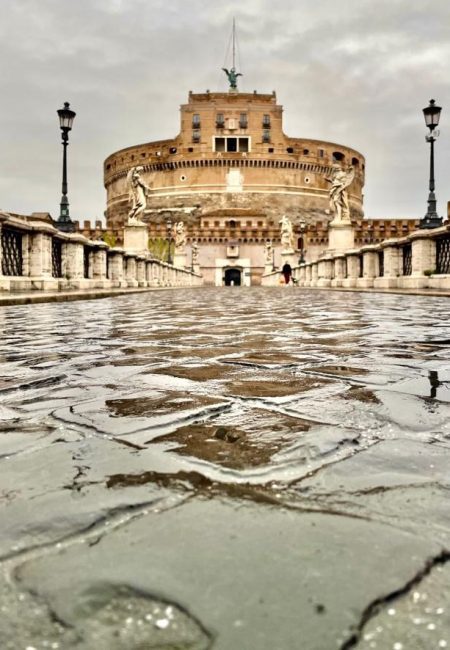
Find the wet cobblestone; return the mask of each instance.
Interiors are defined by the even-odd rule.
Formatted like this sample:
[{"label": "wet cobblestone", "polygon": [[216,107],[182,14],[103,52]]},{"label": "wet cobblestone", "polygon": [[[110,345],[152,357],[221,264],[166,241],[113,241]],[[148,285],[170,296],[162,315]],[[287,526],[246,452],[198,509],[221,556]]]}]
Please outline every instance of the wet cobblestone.
[{"label": "wet cobblestone", "polygon": [[[1,311],[0,374],[0,506],[2,516],[0,602],[0,648],[180,648],[316,650],[359,648],[450,648],[449,598],[445,584],[450,556],[450,516],[448,512],[450,445],[450,374],[448,321],[450,301],[434,297],[304,291],[280,287],[163,291],[82,302],[3,307]],[[154,612],[169,609],[173,619],[154,626]],[[414,597],[425,592],[430,605]],[[127,606],[139,613],[127,616]]]}]

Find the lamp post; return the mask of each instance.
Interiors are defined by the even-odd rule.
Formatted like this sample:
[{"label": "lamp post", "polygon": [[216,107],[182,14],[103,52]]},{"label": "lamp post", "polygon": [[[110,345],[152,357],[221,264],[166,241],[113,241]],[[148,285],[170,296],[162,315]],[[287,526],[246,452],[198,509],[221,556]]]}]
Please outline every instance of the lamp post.
[{"label": "lamp post", "polygon": [[75,227],[70,217],[69,210],[69,204],[67,194],[68,189],[67,180],[67,149],[69,137],[69,132],[72,128],[73,121],[75,117],[76,113],[70,109],[70,104],[66,101],[63,108],[57,111],[59,117],[61,132],[62,130],[63,158],[62,189],[62,193],[60,207],[60,214],[57,223],[59,229],[65,232],[73,232]]},{"label": "lamp post", "polygon": [[442,225],[442,218],[439,217],[436,210],[435,184],[434,171],[434,143],[440,132],[433,130],[438,126],[441,111],[441,107],[435,105],[435,100],[431,99],[428,106],[423,110],[426,125],[431,133],[426,135],[426,141],[430,143],[430,173],[429,184],[428,209],[426,214],[419,224],[419,228],[426,229],[430,229],[438,227]]},{"label": "lamp post", "polygon": [[305,263],[304,252],[304,233],[306,229],[306,224],[304,220],[299,221],[299,228],[301,237],[300,242],[301,240],[300,253],[299,264],[301,264]]},{"label": "lamp post", "polygon": [[170,216],[166,218],[166,223],[168,242],[168,251],[167,262],[168,264],[172,264],[171,246],[172,242],[172,233],[173,235],[172,226],[173,226],[171,217]]}]

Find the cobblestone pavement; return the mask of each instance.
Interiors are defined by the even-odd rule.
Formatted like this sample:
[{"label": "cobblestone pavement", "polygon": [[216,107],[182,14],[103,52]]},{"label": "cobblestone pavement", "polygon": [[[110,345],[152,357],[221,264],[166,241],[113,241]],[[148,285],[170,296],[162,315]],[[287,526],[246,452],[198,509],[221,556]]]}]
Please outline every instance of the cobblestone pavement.
[{"label": "cobblestone pavement", "polygon": [[163,291],[82,302],[5,307],[0,311],[2,337],[0,343],[0,500],[2,531],[0,542],[0,649],[5,650],[81,649],[86,650],[202,650],[327,650],[335,649],[428,650],[450,647],[450,421],[449,300],[432,297],[305,291],[276,287]]}]

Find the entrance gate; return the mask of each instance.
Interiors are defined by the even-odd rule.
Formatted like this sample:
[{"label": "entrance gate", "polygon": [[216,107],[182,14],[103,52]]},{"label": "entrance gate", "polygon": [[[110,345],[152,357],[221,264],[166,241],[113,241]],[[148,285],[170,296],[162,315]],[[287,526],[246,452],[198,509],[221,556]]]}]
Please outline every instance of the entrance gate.
[{"label": "entrance gate", "polygon": [[224,277],[224,282],[225,286],[241,286],[241,277],[242,271],[237,268],[230,268],[225,270]]}]

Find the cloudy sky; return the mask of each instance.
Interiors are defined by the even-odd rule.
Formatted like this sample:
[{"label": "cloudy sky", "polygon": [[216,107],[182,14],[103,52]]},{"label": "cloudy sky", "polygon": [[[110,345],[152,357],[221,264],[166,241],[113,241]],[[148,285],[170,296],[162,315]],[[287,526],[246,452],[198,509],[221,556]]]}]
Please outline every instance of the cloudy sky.
[{"label": "cloudy sky", "polygon": [[0,0],[0,59],[2,66],[0,125],[0,208],[14,212],[48,211],[56,218],[59,210],[62,154],[56,110],[67,100],[77,113],[69,145],[69,196],[72,219],[100,219],[106,206],[101,167],[106,156],[123,147],[177,135],[180,105],[186,101],[188,91],[227,90],[226,77],[220,70],[224,63],[234,15],[237,24],[243,91],[277,92],[278,101],[284,106],[285,133],[292,136],[324,139],[352,146],[366,156],[365,214],[369,217],[422,217],[426,210],[429,147],[426,143],[422,109],[432,97],[443,107],[440,137],[436,145],[436,189],[439,213],[445,215],[450,191],[450,1],[444,0],[247,0]]}]

